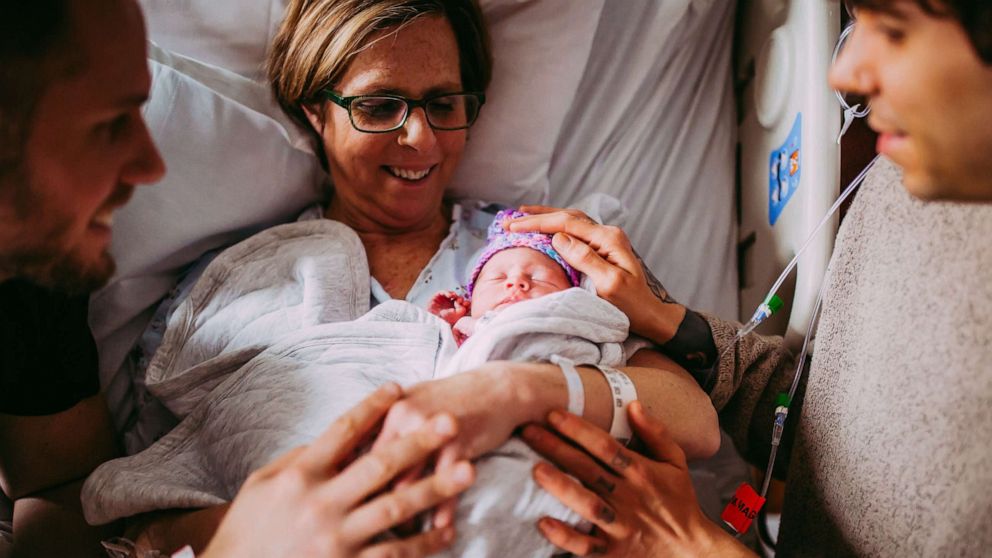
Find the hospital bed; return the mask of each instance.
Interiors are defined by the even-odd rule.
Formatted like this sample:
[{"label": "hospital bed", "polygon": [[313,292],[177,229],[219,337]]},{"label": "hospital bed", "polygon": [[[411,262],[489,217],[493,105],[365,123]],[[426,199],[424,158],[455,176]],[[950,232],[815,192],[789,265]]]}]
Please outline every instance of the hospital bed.
[{"label": "hospital bed", "polygon": [[[837,195],[840,110],[824,78],[840,25],[839,0],[582,0],[480,0],[491,30],[495,60],[493,82],[455,181],[453,195],[512,204],[528,202],[567,205],[593,192],[607,193],[619,199],[629,211],[624,227],[644,260],[681,303],[726,317],[747,320],[770,284]],[[168,167],[167,177],[153,188],[138,188],[131,203],[117,214],[112,248],[119,270],[109,285],[92,297],[90,322],[100,351],[100,375],[118,429],[132,429],[137,405],[131,352],[159,303],[183,271],[204,253],[238,241],[263,228],[291,219],[304,207],[320,199],[323,176],[306,136],[279,111],[261,77],[264,52],[278,25],[286,0],[142,0],[152,47],[153,91],[144,113]],[[804,331],[834,237],[828,229],[815,242],[786,289],[787,307],[762,330],[797,337]],[[729,451],[710,466],[695,470],[704,507],[714,515],[747,470]]]}]

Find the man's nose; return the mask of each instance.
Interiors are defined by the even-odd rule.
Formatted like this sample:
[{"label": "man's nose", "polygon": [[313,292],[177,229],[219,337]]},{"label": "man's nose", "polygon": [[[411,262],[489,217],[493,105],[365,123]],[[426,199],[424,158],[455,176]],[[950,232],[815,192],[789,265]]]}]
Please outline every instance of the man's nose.
[{"label": "man's nose", "polygon": [[834,89],[847,93],[865,96],[871,96],[874,92],[874,86],[872,75],[870,46],[864,39],[856,26],[835,60],[829,67],[828,78],[829,85]]},{"label": "man's nose", "polygon": [[165,165],[143,118],[139,117],[132,143],[133,152],[130,160],[122,171],[121,181],[134,185],[149,184],[157,182],[162,178],[166,170]]}]

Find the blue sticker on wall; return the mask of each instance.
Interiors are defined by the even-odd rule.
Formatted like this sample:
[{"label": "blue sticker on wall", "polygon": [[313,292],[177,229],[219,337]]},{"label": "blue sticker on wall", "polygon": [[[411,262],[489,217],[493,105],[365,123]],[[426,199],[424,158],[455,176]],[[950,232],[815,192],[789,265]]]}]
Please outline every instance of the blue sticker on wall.
[{"label": "blue sticker on wall", "polygon": [[801,113],[797,113],[793,126],[787,138],[781,147],[771,153],[769,161],[769,223],[774,225],[782,211],[798,188],[800,182],[801,168]]}]

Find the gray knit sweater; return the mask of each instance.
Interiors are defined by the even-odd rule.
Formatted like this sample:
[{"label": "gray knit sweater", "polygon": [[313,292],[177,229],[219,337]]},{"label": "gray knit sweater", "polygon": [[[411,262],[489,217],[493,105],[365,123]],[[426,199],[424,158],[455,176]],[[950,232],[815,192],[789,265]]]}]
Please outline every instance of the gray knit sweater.
[{"label": "gray knit sweater", "polygon": [[[800,412],[793,406],[792,427],[781,461],[789,468],[778,554],[782,556],[992,556],[992,206],[919,202],[904,191],[898,169],[882,160],[869,175],[838,234],[815,351]],[[778,338],[751,336],[723,358],[712,397],[725,426],[751,460],[766,459],[776,394],[787,389],[793,375],[793,359]],[[707,316],[720,352],[730,340],[737,325]]]}]

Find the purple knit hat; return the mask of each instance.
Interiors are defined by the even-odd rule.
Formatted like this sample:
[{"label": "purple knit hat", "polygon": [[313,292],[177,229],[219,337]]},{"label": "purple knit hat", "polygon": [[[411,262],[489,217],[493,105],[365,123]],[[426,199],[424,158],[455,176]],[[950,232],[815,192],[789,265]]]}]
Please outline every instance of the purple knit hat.
[{"label": "purple knit hat", "polygon": [[467,296],[471,298],[475,281],[485,265],[495,254],[511,248],[522,247],[531,248],[548,256],[564,269],[572,286],[577,287],[580,283],[580,273],[564,261],[552,245],[552,235],[534,232],[521,233],[504,230],[503,222],[528,215],[515,209],[505,209],[498,212],[488,229],[487,238],[488,242],[473,270],[466,288]]}]

